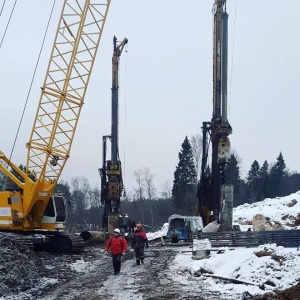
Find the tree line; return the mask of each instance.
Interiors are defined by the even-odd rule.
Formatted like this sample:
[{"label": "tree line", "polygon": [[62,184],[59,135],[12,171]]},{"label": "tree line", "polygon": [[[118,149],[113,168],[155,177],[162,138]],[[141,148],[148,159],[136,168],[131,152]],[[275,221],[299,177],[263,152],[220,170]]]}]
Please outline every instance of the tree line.
[{"label": "tree line", "polygon": [[[154,183],[155,175],[146,167],[136,170],[134,174],[136,184],[132,190],[124,190],[120,213],[127,214],[132,220],[144,224],[146,229],[156,230],[164,224],[172,214],[195,215],[197,203],[196,191],[200,176],[200,164],[202,153],[202,142],[199,134],[190,138],[185,137],[178,154],[178,163],[175,170],[173,183],[166,181],[163,185],[160,196],[157,195],[157,189]],[[280,152],[275,162],[269,163],[266,159],[261,166],[255,159],[247,173],[246,179],[241,178],[240,170],[241,160],[236,153],[231,153],[231,163],[225,170],[225,181],[234,185],[234,207],[247,203],[255,203],[264,199],[284,196],[300,190],[300,174],[296,172],[288,172],[282,153]],[[87,178],[78,176],[73,178],[70,183],[61,181],[56,185],[56,192],[64,193],[67,203],[67,229],[72,232],[77,232],[83,230],[100,230],[103,210],[100,200],[100,191],[98,187],[92,188]],[[4,189],[9,184],[12,190],[11,182],[0,172],[0,189]],[[24,166],[19,167],[24,171]]]},{"label": "tree line", "polygon": [[[125,191],[124,194],[121,207],[121,213],[126,214],[132,219],[145,225],[147,229],[158,229],[167,221],[171,214],[195,215],[197,203],[196,191],[199,180],[199,175],[200,163],[196,164],[201,160],[201,141],[199,136],[191,139],[192,143],[186,136],[183,142],[180,150],[178,154],[178,163],[174,172],[174,176],[173,185],[165,181],[160,196],[157,196],[157,191],[154,182],[155,175],[151,173],[150,169],[145,167],[134,172],[136,184],[131,192]],[[231,154],[231,164],[225,169],[226,177],[226,182],[234,185],[234,206],[261,201],[266,198],[272,198],[284,196],[300,190],[300,174],[296,172],[290,173],[286,166],[282,153],[280,152],[275,162],[264,161],[262,166],[255,160],[252,164],[245,179],[241,178],[240,169],[241,160],[236,153]],[[101,223],[102,209],[99,198],[100,191],[96,189],[91,191],[87,179],[77,178],[72,181],[70,200],[73,204],[69,214],[69,224],[79,223],[83,227],[89,225],[94,229],[98,229]]]}]

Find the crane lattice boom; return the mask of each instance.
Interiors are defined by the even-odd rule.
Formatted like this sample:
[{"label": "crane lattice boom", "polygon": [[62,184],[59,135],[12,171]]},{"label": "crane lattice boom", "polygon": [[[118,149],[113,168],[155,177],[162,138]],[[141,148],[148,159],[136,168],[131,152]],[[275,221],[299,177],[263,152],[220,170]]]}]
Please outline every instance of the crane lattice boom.
[{"label": "crane lattice boom", "polygon": [[[48,194],[52,192],[68,158],[73,139],[86,91],[92,69],[111,0],[92,1],[86,1],[66,0],[64,4],[47,70],[33,127],[29,141],[27,145],[28,151],[26,171],[27,172],[26,181],[30,181],[29,172],[34,171],[36,181],[31,183],[35,186],[34,190],[47,192]],[[24,189],[32,190],[32,186],[25,182]]]}]

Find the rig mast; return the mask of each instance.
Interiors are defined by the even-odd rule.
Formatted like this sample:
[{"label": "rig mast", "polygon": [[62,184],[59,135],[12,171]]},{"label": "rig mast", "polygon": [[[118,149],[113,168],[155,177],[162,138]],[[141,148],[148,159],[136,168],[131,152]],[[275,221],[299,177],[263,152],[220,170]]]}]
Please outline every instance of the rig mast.
[{"label": "rig mast", "polygon": [[[213,47],[213,113],[211,122],[203,122],[203,150],[201,174],[197,195],[198,199],[198,211],[203,219],[204,225],[216,220],[220,222],[222,230],[231,230],[232,224],[233,187],[225,177],[225,167],[229,165],[231,156],[230,151],[230,142],[228,136],[232,133],[232,129],[228,121],[227,114],[227,76],[228,70],[227,66],[228,56],[228,15],[226,11],[226,0],[215,0],[212,11],[214,18]],[[208,139],[210,138],[212,146],[212,154],[211,169],[207,166],[208,154]]]},{"label": "rig mast", "polygon": [[[111,135],[103,136],[103,157],[102,166],[99,170],[101,178],[101,203],[104,204],[104,213],[102,221],[102,227],[106,232],[112,233],[114,229],[119,226],[119,217],[120,201],[123,190],[123,184],[121,164],[119,157],[118,141],[119,139],[119,117],[118,119],[119,111],[119,60],[122,52],[125,46],[128,42],[128,38],[124,38],[120,43],[117,43],[117,39],[114,35],[113,41],[114,51],[113,49],[112,66],[112,107],[112,114],[111,119],[112,123],[111,128]],[[111,160],[106,160],[107,139],[110,139],[111,143]]]}]

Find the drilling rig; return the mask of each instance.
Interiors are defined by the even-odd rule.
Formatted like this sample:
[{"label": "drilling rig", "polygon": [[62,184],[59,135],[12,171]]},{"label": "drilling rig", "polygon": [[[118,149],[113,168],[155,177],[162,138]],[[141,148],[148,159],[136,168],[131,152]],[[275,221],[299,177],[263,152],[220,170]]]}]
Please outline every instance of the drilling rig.
[{"label": "drilling rig", "polygon": [[[232,129],[228,121],[227,114],[227,103],[228,43],[228,15],[226,11],[226,0],[215,0],[212,11],[214,19],[213,46],[213,114],[210,122],[203,122],[202,130],[203,134],[203,142],[201,172],[200,180],[197,191],[198,205],[198,214],[202,215],[204,226],[213,221],[217,221],[220,225],[220,230],[224,231],[232,229],[233,186],[226,181],[225,169],[229,166],[231,157],[230,150],[230,142],[228,136],[232,133]],[[211,143],[211,167],[208,166],[208,156],[209,140]]]},{"label": "drilling rig", "polygon": [[[102,221],[102,230],[109,233],[113,233],[114,228],[119,227],[120,207],[120,201],[123,190],[123,183],[121,163],[119,156],[118,142],[119,138],[119,121],[118,117],[119,111],[119,60],[125,46],[128,42],[128,38],[124,38],[121,42],[117,43],[117,39],[114,35],[113,42],[112,73],[112,96],[111,98],[112,102],[111,107],[112,111],[111,120],[112,121],[111,128],[111,134],[103,136],[103,151],[102,168],[99,169],[99,173],[101,178],[101,202],[104,207],[104,211]],[[108,138],[111,142],[111,160],[106,160],[107,144]]]}]

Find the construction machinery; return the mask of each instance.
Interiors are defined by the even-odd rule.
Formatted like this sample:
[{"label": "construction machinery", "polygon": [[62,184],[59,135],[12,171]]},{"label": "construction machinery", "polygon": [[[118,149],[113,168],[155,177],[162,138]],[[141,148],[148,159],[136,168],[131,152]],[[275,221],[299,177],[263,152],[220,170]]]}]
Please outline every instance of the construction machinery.
[{"label": "construction machinery", "polygon": [[35,247],[58,252],[80,252],[84,244],[80,237],[69,235],[64,232],[66,217],[64,196],[53,193],[70,154],[70,150],[83,104],[91,73],[110,5],[110,0],[85,1],[65,0],[63,6],[44,82],[41,90],[41,94],[32,130],[27,146],[27,158],[25,170],[21,170],[6,156],[1,151],[0,156],[0,169],[10,181],[14,182],[17,188],[0,190],[0,231],[19,233],[29,238],[34,237]]},{"label": "construction machinery", "polygon": [[[113,233],[114,228],[119,227],[120,223],[120,202],[123,190],[123,183],[121,163],[119,156],[119,148],[118,144],[119,140],[119,120],[118,116],[119,112],[119,60],[125,46],[128,42],[128,38],[124,38],[121,42],[117,43],[117,39],[114,35],[113,42],[112,71],[112,95],[111,100],[112,102],[111,107],[112,111],[111,118],[111,134],[103,136],[102,168],[99,169],[99,173],[101,178],[101,202],[104,206],[104,211],[102,221],[102,230],[109,233]],[[106,156],[107,148],[107,142],[108,138],[111,142],[111,159],[107,160]]]},{"label": "construction machinery", "polygon": [[[213,221],[218,221],[220,224],[220,230],[231,230],[232,226],[233,186],[229,184],[225,177],[225,171],[230,163],[231,154],[230,151],[230,142],[228,136],[232,133],[232,129],[228,121],[227,114],[227,71],[228,49],[228,15],[226,11],[226,0],[215,0],[212,11],[214,19],[213,46],[213,114],[210,122],[203,122],[202,130],[203,134],[203,144],[201,174],[197,192],[198,202],[198,214],[202,215],[204,226]],[[211,166],[208,165],[208,159],[209,141],[211,141]]]}]

